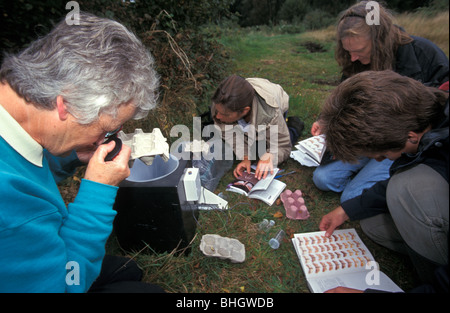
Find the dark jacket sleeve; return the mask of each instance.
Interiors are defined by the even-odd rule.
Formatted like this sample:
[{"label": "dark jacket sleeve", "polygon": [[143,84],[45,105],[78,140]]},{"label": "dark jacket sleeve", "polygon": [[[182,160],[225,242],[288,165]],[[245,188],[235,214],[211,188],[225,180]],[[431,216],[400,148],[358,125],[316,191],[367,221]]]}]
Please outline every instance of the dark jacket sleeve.
[{"label": "dark jacket sleeve", "polygon": [[383,213],[387,213],[388,211],[386,199],[386,191],[389,180],[388,178],[387,180],[378,182],[370,188],[363,191],[361,195],[343,202],[341,205],[348,216],[349,216],[350,220],[359,220],[373,216]]},{"label": "dark jacket sleeve", "polygon": [[438,87],[449,80],[449,60],[443,51],[435,44],[429,40],[421,37],[411,36],[414,40],[412,43],[399,47],[397,53],[397,59],[395,71],[400,74],[422,82],[425,86]]}]

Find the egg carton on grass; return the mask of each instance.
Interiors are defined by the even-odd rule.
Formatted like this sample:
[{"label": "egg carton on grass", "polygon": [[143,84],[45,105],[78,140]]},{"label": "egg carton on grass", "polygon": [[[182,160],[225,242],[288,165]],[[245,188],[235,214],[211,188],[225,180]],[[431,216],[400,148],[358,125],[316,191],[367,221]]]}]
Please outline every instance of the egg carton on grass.
[{"label": "egg carton on grass", "polygon": [[297,189],[294,193],[290,190],[286,190],[280,194],[281,201],[283,202],[286,212],[286,217],[292,219],[296,219],[303,220],[308,219],[310,215],[305,204],[301,191]]},{"label": "egg carton on grass", "polygon": [[211,257],[216,257],[222,259],[227,259],[234,263],[241,263],[245,261],[245,247],[239,240],[232,238],[224,237],[214,234],[207,234],[202,236],[200,245],[200,249],[206,256]]}]

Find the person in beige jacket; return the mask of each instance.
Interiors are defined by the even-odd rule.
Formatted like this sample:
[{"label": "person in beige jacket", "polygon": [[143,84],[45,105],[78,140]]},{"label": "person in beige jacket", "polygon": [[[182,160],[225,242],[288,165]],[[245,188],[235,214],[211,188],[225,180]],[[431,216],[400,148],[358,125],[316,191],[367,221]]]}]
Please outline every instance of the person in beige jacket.
[{"label": "person in beige jacket", "polygon": [[234,170],[233,174],[236,178],[244,171],[250,172],[251,161],[259,158],[255,172],[257,179],[265,178],[269,172],[273,173],[274,168],[289,157],[292,145],[290,134],[286,121],[286,116],[289,106],[289,96],[280,85],[275,84],[264,78],[243,78],[237,75],[231,75],[221,82],[212,98],[211,114],[215,123],[221,130],[224,141],[232,147],[237,159],[241,161]]}]

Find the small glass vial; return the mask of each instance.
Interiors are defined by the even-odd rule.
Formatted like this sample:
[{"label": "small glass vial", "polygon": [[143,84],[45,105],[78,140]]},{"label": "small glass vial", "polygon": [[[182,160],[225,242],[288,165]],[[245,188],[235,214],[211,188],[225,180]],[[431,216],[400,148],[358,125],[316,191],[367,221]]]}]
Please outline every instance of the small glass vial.
[{"label": "small glass vial", "polygon": [[282,230],[280,230],[276,235],[275,237],[270,239],[269,242],[270,247],[274,249],[278,249],[281,243],[281,242],[285,235],[285,232]]},{"label": "small glass vial", "polygon": [[266,231],[270,230],[271,227],[275,225],[275,221],[274,220],[270,220],[268,225],[267,226]]},{"label": "small glass vial", "polygon": [[264,220],[260,223],[259,224],[258,226],[260,230],[264,230],[267,226],[269,223],[267,219],[262,219]]},{"label": "small glass vial", "polygon": [[260,230],[267,232],[275,223],[275,221],[273,220],[268,221],[267,219],[263,219],[263,220],[258,226]]}]

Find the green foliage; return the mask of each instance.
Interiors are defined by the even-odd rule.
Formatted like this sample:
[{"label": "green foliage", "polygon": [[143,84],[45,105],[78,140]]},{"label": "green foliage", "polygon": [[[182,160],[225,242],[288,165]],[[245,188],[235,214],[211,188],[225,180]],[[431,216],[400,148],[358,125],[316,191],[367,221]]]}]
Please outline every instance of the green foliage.
[{"label": "green foliage", "polygon": [[246,27],[246,26],[261,25],[268,25],[273,24],[277,22],[276,16],[284,0],[236,0],[233,7],[236,11],[240,13],[240,25]]},{"label": "green foliage", "polygon": [[293,23],[301,21],[305,16],[309,9],[309,1],[303,0],[286,0],[279,10],[278,14],[278,18],[283,21]]},{"label": "green foliage", "polygon": [[[239,24],[244,27],[260,25],[279,25],[282,21],[296,25],[303,24],[305,29],[316,29],[330,25],[332,18],[336,18],[340,12],[359,1],[351,0],[334,1],[324,0],[236,0],[232,8],[240,15]],[[445,1],[448,9],[448,0],[429,0],[425,1],[417,0],[391,0],[389,1],[378,1],[386,6],[390,9],[399,12],[410,11],[422,7],[426,7],[430,4],[436,7],[445,8]]]},{"label": "green foliage", "polygon": [[150,1],[142,0],[136,0],[133,4],[127,0],[122,1],[112,0],[79,0],[81,10],[85,10],[112,18],[116,18],[120,20],[138,33],[154,28],[163,29],[167,31],[172,35],[182,31],[195,29],[204,24],[212,22],[211,17],[217,20],[231,16],[228,9],[233,0],[154,0]]},{"label": "green foliage", "polygon": [[442,11],[449,10],[449,1],[447,0],[431,0],[430,5],[430,7],[436,9],[434,10]]},{"label": "green foliage", "polygon": [[20,0],[16,1],[0,1],[0,52],[16,51],[35,39],[39,36],[47,33],[51,30],[52,26],[58,22],[65,13],[65,5],[67,1],[63,0],[49,0],[44,2],[36,0]]},{"label": "green foliage", "polygon": [[419,7],[416,11],[423,15],[432,16],[438,13],[449,11],[449,1],[447,0],[431,0],[429,6],[425,6]]},{"label": "green foliage", "polygon": [[319,9],[315,9],[313,10],[308,12],[304,19],[303,18],[303,23],[308,30],[314,30],[329,27],[327,26],[331,25],[336,22],[336,17],[332,15],[326,11]]}]

